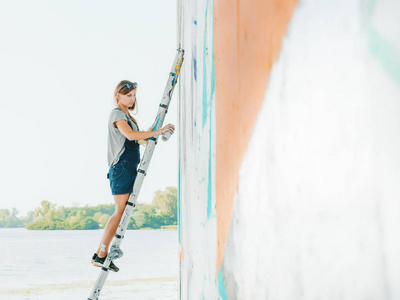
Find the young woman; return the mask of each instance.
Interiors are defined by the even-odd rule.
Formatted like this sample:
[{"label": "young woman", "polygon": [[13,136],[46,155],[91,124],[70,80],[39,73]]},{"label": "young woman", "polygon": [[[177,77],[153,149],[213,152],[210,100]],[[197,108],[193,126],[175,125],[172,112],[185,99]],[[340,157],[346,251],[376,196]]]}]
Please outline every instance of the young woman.
[{"label": "young woman", "polygon": [[[137,84],[124,80],[119,83],[115,89],[114,94],[114,99],[116,106],[110,113],[108,124],[108,159],[109,171],[107,176],[109,179],[112,193],[116,207],[116,210],[107,223],[99,246],[92,258],[92,264],[101,267],[105,261],[111,241],[116,232],[124,211],[126,203],[133,190],[133,185],[135,181],[137,173],[137,167],[140,162],[140,154],[138,140],[142,140],[162,134],[169,130],[172,135],[175,129],[173,125],[169,124],[157,131],[140,131],[136,120],[131,116],[130,111],[134,110],[136,106],[136,94]],[[108,268],[116,273],[119,270],[112,261]]]}]

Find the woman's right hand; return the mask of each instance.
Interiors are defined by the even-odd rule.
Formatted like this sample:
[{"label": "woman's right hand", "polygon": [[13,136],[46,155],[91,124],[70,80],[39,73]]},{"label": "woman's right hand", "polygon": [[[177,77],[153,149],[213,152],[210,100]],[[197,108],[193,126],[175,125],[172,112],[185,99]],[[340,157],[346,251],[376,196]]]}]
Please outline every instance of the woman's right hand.
[{"label": "woman's right hand", "polygon": [[174,125],[169,123],[170,124],[168,124],[159,130],[160,134],[161,135],[162,135],[166,132],[168,131],[172,134],[171,135],[173,134],[175,129]]}]

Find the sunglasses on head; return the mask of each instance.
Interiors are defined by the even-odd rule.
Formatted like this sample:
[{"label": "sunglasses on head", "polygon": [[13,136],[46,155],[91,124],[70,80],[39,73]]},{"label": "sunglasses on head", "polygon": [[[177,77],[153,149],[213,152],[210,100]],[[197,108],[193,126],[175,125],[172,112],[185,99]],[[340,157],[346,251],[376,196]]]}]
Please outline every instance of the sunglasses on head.
[{"label": "sunglasses on head", "polygon": [[121,88],[127,87],[129,89],[133,89],[137,87],[137,83],[135,82],[133,83],[125,83],[124,86],[123,84],[119,90],[120,91],[123,89]]}]

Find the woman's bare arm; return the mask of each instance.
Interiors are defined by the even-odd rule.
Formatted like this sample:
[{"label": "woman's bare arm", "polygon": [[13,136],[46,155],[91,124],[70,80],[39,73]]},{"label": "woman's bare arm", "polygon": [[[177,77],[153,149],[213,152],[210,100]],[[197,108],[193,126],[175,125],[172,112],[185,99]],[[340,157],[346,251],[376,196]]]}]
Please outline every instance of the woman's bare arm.
[{"label": "woman's bare arm", "polygon": [[156,131],[136,131],[132,130],[130,126],[127,124],[126,120],[120,120],[116,122],[115,121],[115,125],[126,138],[131,141],[134,140],[142,140],[159,135],[163,134],[164,132],[168,130],[172,133],[173,133],[173,129],[174,129],[172,124],[168,124],[168,125],[161,129]]}]

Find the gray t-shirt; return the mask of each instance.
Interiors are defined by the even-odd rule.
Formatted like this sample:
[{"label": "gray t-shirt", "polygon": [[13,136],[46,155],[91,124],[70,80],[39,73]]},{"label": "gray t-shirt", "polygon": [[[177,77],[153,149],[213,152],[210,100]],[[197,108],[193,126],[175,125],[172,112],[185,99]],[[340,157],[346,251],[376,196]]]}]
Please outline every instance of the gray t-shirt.
[{"label": "gray t-shirt", "polygon": [[110,168],[118,162],[120,157],[125,150],[125,146],[124,146],[126,138],[120,131],[117,127],[115,127],[113,123],[122,119],[127,121],[135,131],[138,131],[138,128],[134,122],[119,108],[114,108],[111,112],[109,117],[108,126],[108,164]]}]

